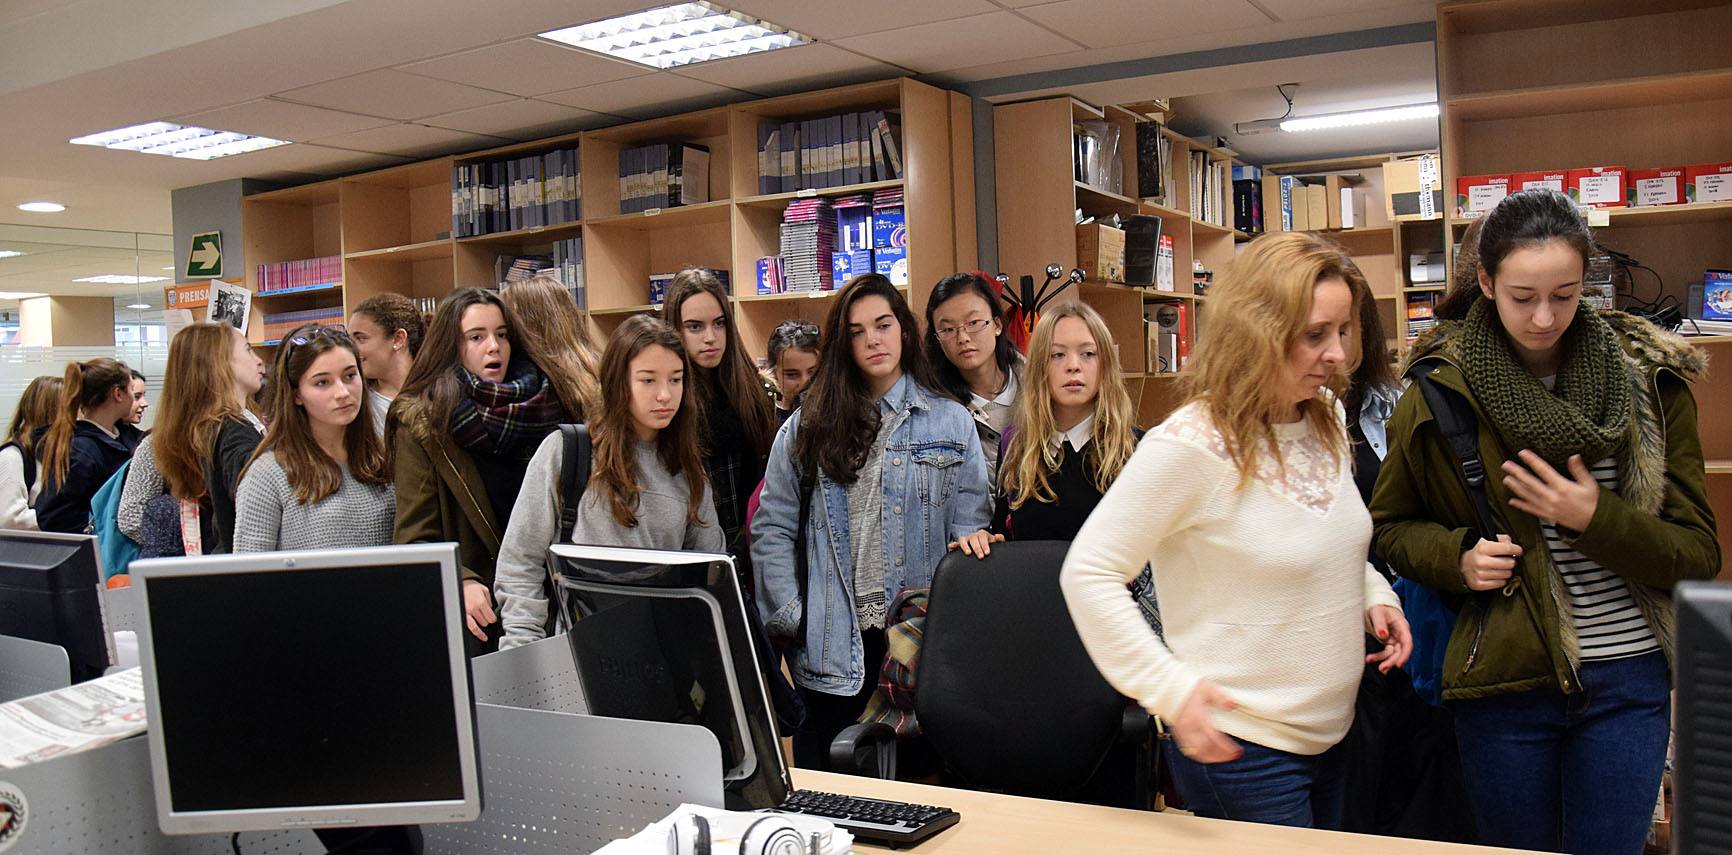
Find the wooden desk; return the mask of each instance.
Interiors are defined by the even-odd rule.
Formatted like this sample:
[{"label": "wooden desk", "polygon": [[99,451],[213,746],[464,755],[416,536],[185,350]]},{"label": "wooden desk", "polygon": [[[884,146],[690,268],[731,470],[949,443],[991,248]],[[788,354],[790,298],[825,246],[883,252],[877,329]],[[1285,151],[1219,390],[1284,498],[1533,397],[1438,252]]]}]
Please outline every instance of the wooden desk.
[{"label": "wooden desk", "polygon": [[[961,821],[912,850],[920,855],[1005,855],[1012,853],[1159,853],[1165,855],[1235,855],[1246,852],[1278,855],[1390,855],[1394,853],[1485,853],[1514,851],[1384,837],[1306,830],[1043,800],[793,769],[794,785],[803,789],[951,807],[962,815]],[[891,852],[888,848],[856,844],[856,853]]]}]

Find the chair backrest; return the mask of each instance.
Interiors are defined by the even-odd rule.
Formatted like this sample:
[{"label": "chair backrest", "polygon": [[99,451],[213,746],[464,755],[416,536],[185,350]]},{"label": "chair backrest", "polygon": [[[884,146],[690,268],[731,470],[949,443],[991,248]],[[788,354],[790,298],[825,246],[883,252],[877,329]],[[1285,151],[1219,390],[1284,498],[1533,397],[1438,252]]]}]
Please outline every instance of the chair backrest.
[{"label": "chair backrest", "polygon": [[935,572],[919,667],[915,709],[923,732],[946,764],[973,786],[1044,797],[1066,798],[1087,784],[1119,735],[1126,700],[1104,680],[1083,648],[1057,582],[1068,542],[1023,541],[995,544],[985,561],[951,552]]}]

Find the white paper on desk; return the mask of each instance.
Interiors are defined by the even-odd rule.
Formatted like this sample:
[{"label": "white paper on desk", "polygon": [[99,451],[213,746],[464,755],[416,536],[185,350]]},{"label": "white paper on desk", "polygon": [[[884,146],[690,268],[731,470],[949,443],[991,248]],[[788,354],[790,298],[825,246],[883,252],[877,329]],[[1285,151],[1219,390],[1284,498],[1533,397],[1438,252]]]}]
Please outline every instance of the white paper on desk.
[{"label": "white paper on desk", "polygon": [[820,836],[822,855],[844,855],[852,849],[853,838],[850,833],[821,818],[803,815],[732,811],[689,804],[683,804],[669,815],[628,838],[617,840],[597,851],[594,855],[667,855],[669,832],[675,821],[689,815],[702,816],[709,824],[714,855],[738,855],[741,837],[752,824],[767,817],[785,821],[808,838],[815,833]]},{"label": "white paper on desk", "polygon": [[141,672],[137,667],[73,686],[0,704],[0,767],[12,768],[112,743],[143,732],[146,728],[146,707]]}]

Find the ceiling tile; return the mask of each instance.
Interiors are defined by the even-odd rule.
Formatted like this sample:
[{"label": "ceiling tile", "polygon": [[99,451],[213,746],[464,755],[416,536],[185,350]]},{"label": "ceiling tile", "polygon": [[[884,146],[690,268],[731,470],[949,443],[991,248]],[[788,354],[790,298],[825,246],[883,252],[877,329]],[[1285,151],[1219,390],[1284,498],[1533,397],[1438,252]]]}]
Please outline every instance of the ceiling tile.
[{"label": "ceiling tile", "polygon": [[543,95],[540,99],[596,112],[635,118],[651,117],[692,110],[742,99],[747,93],[667,72],[658,72],[651,75],[589,86]]},{"label": "ceiling tile", "polygon": [[826,44],[811,44],[734,58],[688,65],[675,70],[676,74],[762,95],[778,95],[868,80],[896,77],[903,73],[902,69]]},{"label": "ceiling tile", "polygon": [[613,124],[620,121],[619,117],[582,110],[558,104],[528,99],[521,99],[423,119],[426,125],[471,133],[485,134],[525,141]]},{"label": "ceiling tile", "polygon": [[331,110],[267,98],[254,100],[213,110],[176,117],[170,121],[215,129],[232,131],[294,141],[299,141],[357,131],[392,124],[389,119]]},{"label": "ceiling tile", "polygon": [[1413,0],[1259,0],[1259,5],[1271,14],[1284,21],[1298,20],[1336,15],[1359,13],[1387,9],[1393,7],[1421,5],[1435,9],[1435,2],[1417,3]]},{"label": "ceiling tile", "polygon": [[1060,2],[1020,9],[1019,14],[1092,48],[1110,47],[1143,41],[1271,24],[1271,18],[1245,0],[1163,0],[1160,14],[1149,14],[1149,0],[1065,0]]},{"label": "ceiling tile", "polygon": [[277,97],[322,107],[406,120],[442,114],[510,99],[510,95],[387,69],[383,69],[278,93]]},{"label": "ceiling tile", "polygon": [[839,46],[923,73],[932,73],[987,63],[1013,56],[1040,56],[1082,50],[1079,46],[1010,12],[1001,11],[962,19],[922,25],[838,40]]},{"label": "ceiling tile", "polygon": [[999,8],[986,0],[876,0],[872,2],[792,0],[732,0],[723,5],[815,38],[831,41],[851,36],[987,13]]},{"label": "ceiling tile", "polygon": [[597,55],[541,39],[527,38],[397,67],[402,71],[433,78],[524,96],[531,96],[649,74],[655,69]]},{"label": "ceiling tile", "polygon": [[506,138],[474,134],[410,123],[404,123],[318,140],[320,144],[359,151],[390,154],[414,158],[426,158],[448,153],[485,148],[510,142]]},{"label": "ceiling tile", "polygon": [[359,171],[382,168],[408,162],[410,158],[388,154],[321,145],[301,143],[254,152],[239,156],[248,159],[246,176],[263,176],[273,173],[296,173],[328,176],[350,174]]}]

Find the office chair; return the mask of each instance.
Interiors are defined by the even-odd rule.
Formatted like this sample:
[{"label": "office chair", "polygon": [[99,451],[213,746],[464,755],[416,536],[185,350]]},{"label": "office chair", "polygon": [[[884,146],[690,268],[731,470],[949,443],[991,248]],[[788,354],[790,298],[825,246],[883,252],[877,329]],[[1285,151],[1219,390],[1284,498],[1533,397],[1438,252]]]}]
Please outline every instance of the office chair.
[{"label": "office chair", "polygon": [[[996,543],[984,561],[954,551],[942,561],[934,576],[916,687],[916,717],[929,744],[949,773],[967,787],[1069,801],[1103,801],[1097,793],[1115,771],[1133,783],[1128,799],[1121,787],[1104,801],[1150,810],[1154,769],[1152,722],[1146,711],[1114,690],[1098,672],[1079,639],[1059,588],[1059,573],[1069,544],[1058,540]],[[887,724],[850,725],[832,743],[832,765],[836,770],[885,778],[895,777],[895,734]],[[1121,769],[1127,754],[1135,767],[1128,776]]]}]

